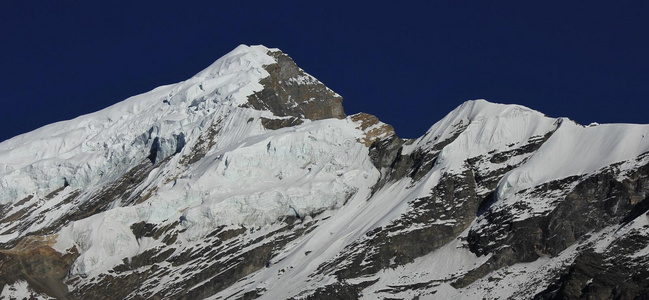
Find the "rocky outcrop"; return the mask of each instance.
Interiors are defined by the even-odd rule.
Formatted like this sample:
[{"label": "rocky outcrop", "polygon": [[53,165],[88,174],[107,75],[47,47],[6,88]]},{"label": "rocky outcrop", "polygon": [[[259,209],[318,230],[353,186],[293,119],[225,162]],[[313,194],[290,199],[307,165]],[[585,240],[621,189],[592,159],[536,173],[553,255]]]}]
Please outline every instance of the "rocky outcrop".
[{"label": "rocky outcrop", "polygon": [[365,237],[347,247],[344,251],[333,260],[321,266],[320,273],[333,273],[341,280],[361,277],[374,274],[383,269],[391,268],[413,262],[417,258],[429,253],[451,241],[469,225],[475,216],[479,202],[476,192],[475,182],[472,172],[468,171],[463,174],[456,176],[446,176],[431,192],[430,196],[416,199],[409,203],[408,214],[404,215],[387,226],[375,229],[367,233]]},{"label": "rocky outcrop", "polygon": [[262,118],[264,117],[260,118],[262,126],[267,129],[274,130],[282,128],[295,126],[303,123],[303,120],[299,118],[295,117],[283,118],[272,118],[274,119],[266,118]]},{"label": "rocky outcrop", "polygon": [[[517,221],[515,216],[510,210],[487,210],[484,215],[489,225],[473,229],[469,232],[468,239],[470,250],[479,255],[485,255],[489,253],[496,253],[488,265],[474,271],[479,273],[479,277],[499,268],[521,262],[531,262],[545,256],[557,256],[568,247],[589,237],[591,233],[599,231],[608,226],[614,226],[639,216],[647,210],[643,204],[649,193],[649,165],[644,165],[635,170],[624,181],[619,181],[617,168],[612,166],[592,176],[585,177],[575,176],[551,182],[535,188],[529,192],[538,196],[547,195],[561,195],[556,208],[546,214]],[[464,278],[456,282],[456,286],[464,286],[471,282]],[[584,261],[578,260],[574,263],[578,266]],[[468,277],[476,277],[475,273]],[[591,254],[584,257],[593,257]]]},{"label": "rocky outcrop", "polygon": [[359,124],[358,129],[362,130],[364,134],[363,138],[358,141],[362,143],[369,148],[373,143],[391,138],[396,136],[394,129],[391,125],[383,123],[375,116],[365,113],[358,113],[350,116],[350,120],[354,122]]},{"label": "rocky outcrop", "polygon": [[58,299],[68,299],[68,288],[63,282],[66,277],[71,266],[78,254],[75,248],[66,254],[62,254],[53,249],[52,246],[56,240],[56,236],[29,236],[24,238],[13,248],[6,250],[0,250],[0,264],[2,267],[2,272],[0,272],[0,285],[4,286],[22,280],[28,282],[32,289]]},{"label": "rocky outcrop", "polygon": [[[536,295],[533,299],[616,299],[625,300],[649,298],[649,260],[645,257],[640,257],[629,260],[619,253],[597,253],[589,249],[580,254],[571,265],[567,267],[546,289]],[[643,236],[640,241],[627,240],[628,245],[619,247],[618,250],[626,251],[627,247],[636,247],[640,245],[647,245],[649,238]]]},{"label": "rocky outcrop", "polygon": [[264,86],[263,90],[248,97],[248,101],[253,108],[260,110],[267,110],[279,117],[285,117],[289,116],[314,120],[330,118],[344,118],[345,114],[342,105],[342,97],[334,92],[319,81],[299,68],[289,56],[279,51],[271,51],[267,53],[275,59],[276,63],[265,66],[266,71],[271,75],[259,81]]},{"label": "rocky outcrop", "polygon": [[[494,193],[500,179],[509,171],[520,165],[550,137],[553,132],[548,132],[545,136],[532,138],[525,143],[506,151],[491,151],[489,154],[466,158],[461,173],[443,173],[437,184],[431,188],[427,196],[417,198],[409,202],[407,212],[387,226],[376,228],[347,247],[334,259],[320,266],[319,272],[334,275],[342,282],[374,275],[384,270],[408,264],[448,244],[469,228],[477,217],[485,212],[494,200]],[[438,141],[429,148],[418,149],[406,155],[402,154],[404,146],[411,142],[404,141],[393,135],[375,141],[369,148],[371,158],[375,166],[382,171],[382,176],[372,190],[379,190],[398,180],[406,179],[411,181],[413,186],[421,182],[433,167],[443,148],[454,142],[467,127],[460,124],[452,135],[446,139]],[[486,264],[466,274],[458,274],[454,277],[445,281],[458,287],[463,287],[494,270]],[[512,264],[515,260],[492,249],[495,254],[491,260],[499,262],[494,267]],[[400,290],[405,290],[436,286],[430,282],[407,285]],[[490,247],[493,235],[479,235]],[[528,232],[521,232],[521,240],[529,240]],[[470,239],[466,246],[475,252],[473,243]],[[340,289],[336,285],[322,291]],[[488,170],[484,165],[492,165]]]}]

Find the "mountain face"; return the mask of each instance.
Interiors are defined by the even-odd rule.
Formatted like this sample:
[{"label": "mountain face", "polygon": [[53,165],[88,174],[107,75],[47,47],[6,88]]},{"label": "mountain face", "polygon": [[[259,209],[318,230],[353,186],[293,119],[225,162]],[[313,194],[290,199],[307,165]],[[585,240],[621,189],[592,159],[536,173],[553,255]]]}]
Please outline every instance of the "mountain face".
[{"label": "mountain face", "polygon": [[552,118],[522,106],[494,104],[483,100],[465,102],[431,127],[422,138],[410,140],[398,138],[391,126],[366,113],[345,116],[341,97],[298,67],[291,58],[277,49],[241,45],[190,79],[138,95],[95,113],[52,124],[0,143],[0,298],[75,299],[603,299],[648,299],[649,291],[649,125],[609,124],[583,126],[565,118]]}]

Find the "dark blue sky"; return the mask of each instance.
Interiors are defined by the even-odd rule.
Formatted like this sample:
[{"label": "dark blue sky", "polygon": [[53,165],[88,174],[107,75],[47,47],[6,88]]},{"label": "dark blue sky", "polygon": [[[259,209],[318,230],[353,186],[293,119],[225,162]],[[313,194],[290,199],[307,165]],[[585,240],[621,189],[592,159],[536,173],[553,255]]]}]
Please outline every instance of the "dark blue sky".
[{"label": "dark blue sky", "polygon": [[64,120],[95,111],[158,86],[185,80],[240,44],[262,44],[283,49],[304,69],[343,96],[346,113],[368,112],[393,125],[400,137],[416,137],[464,100],[484,98],[493,102],[522,104],[554,117],[567,116],[583,124],[601,122],[649,123],[649,2],[645,1],[508,1],[430,1],[436,4],[410,5],[407,1],[352,3],[329,1],[302,1],[301,5],[282,2],[212,1],[187,3],[161,1],[146,3],[138,1],[106,4],[89,4],[85,1],[3,1],[0,5],[0,102],[0,141],[56,121]]}]

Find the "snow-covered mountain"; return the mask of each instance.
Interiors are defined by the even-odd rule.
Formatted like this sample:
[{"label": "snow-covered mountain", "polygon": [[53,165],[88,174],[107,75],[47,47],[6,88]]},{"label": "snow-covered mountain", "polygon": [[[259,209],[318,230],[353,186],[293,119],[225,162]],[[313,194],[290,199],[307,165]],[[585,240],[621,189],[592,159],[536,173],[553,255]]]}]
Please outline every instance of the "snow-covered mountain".
[{"label": "snow-covered mountain", "polygon": [[389,125],[366,113],[345,116],[341,97],[298,67],[279,49],[241,45],[187,81],[161,87],[130,98],[98,112],[52,124],[0,143],[0,298],[119,299],[536,299],[580,298],[607,299],[640,299],[649,297],[649,125],[611,124],[582,126],[566,118],[552,118],[523,106],[494,104],[483,100],[467,101],[432,126],[424,136],[413,140],[400,139]]}]

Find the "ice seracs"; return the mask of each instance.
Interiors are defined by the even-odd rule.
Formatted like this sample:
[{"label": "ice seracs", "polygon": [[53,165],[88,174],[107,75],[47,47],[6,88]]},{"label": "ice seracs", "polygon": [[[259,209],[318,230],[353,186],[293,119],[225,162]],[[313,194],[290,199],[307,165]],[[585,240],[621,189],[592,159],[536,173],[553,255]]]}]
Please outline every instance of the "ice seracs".
[{"label": "ice seracs", "polygon": [[0,143],[0,170],[2,174],[0,181],[0,203],[6,203],[14,199],[21,199],[34,192],[43,195],[60,186],[64,177],[74,188],[84,188],[89,185],[104,183],[113,179],[110,175],[116,176],[148,154],[150,148],[156,138],[172,140],[181,133],[192,139],[210,122],[210,116],[229,107],[233,109],[246,102],[249,95],[262,89],[259,80],[268,75],[263,66],[274,62],[266,47],[241,45],[189,80],[157,88],[149,92],[132,97],[100,111],[70,120],[48,125],[26,134],[21,135]]},{"label": "ice seracs", "polygon": [[[555,293],[565,279],[580,292],[605,291],[612,285],[600,278],[632,278],[615,284],[635,295],[649,264],[642,261],[649,247],[646,213],[649,178],[649,125],[607,124],[583,126],[564,118],[552,118],[526,107],[475,100],[461,104],[416,140],[399,139],[392,127],[367,114],[344,115],[341,97],[302,69],[278,49],[241,45],[190,79],[138,95],[100,111],[73,120],[56,123],[0,143],[0,281],[3,297],[53,296],[71,298],[161,298],[224,299],[379,298],[470,299],[480,296],[492,299],[540,297],[540,293]],[[612,274],[575,274],[583,262]],[[34,241],[35,247],[17,247]]]}]

